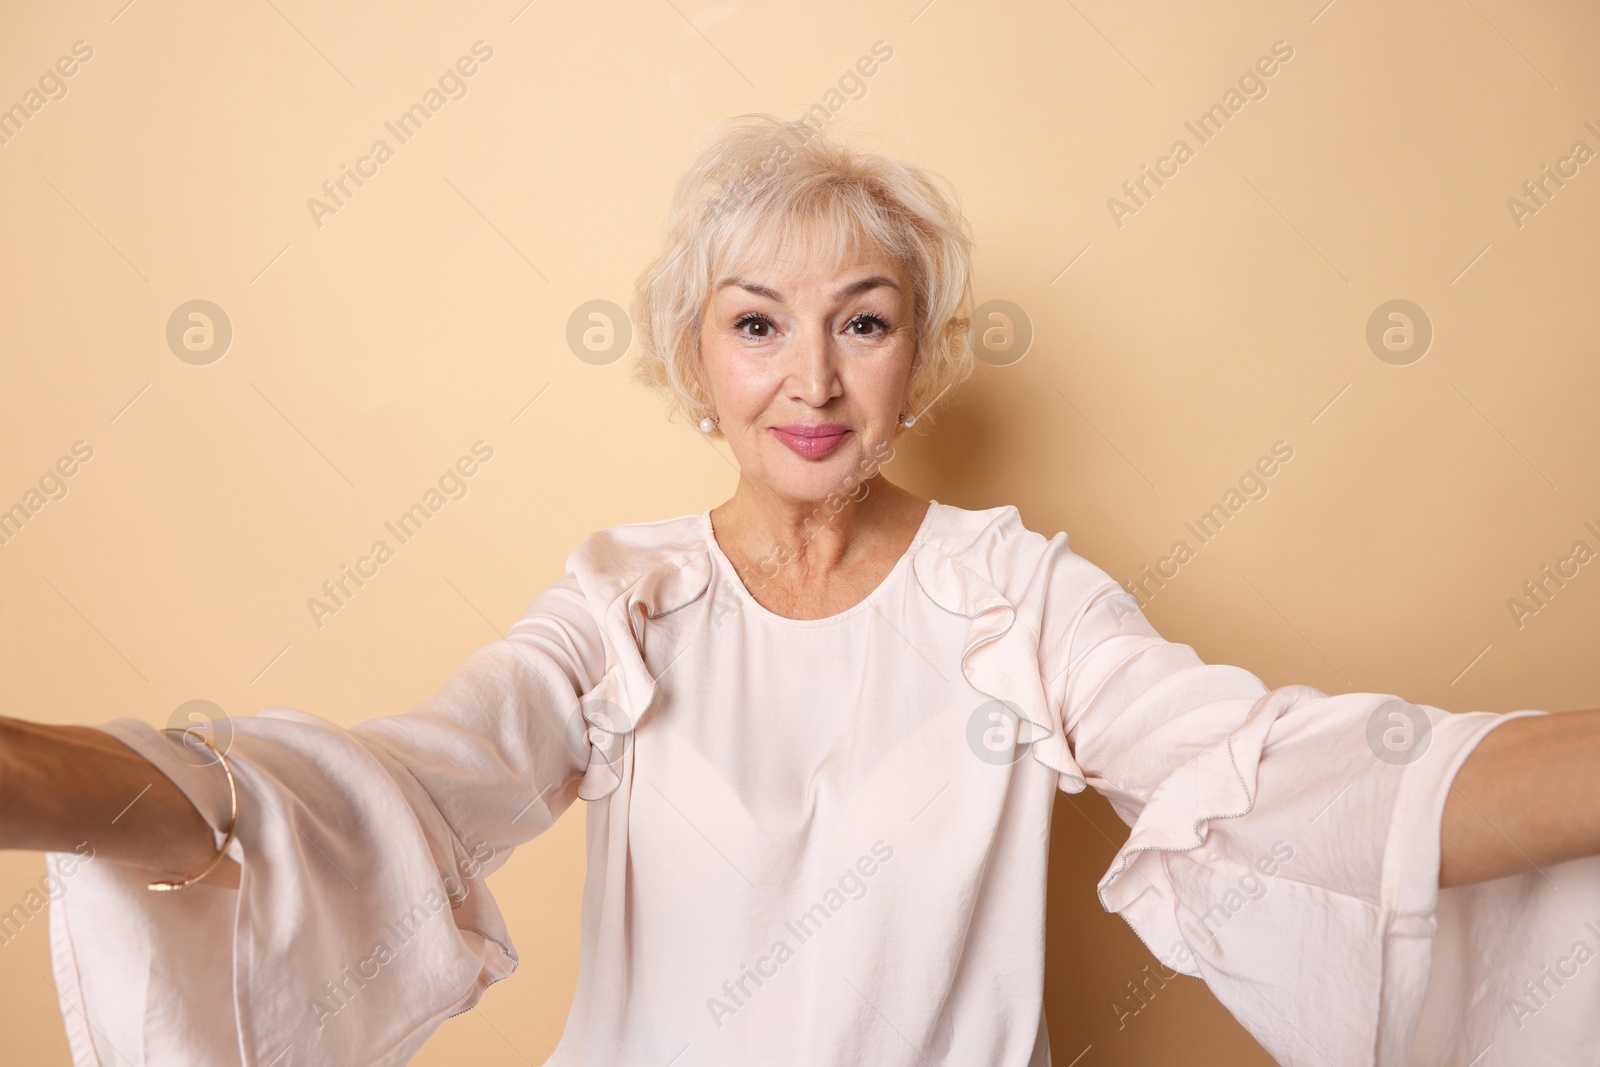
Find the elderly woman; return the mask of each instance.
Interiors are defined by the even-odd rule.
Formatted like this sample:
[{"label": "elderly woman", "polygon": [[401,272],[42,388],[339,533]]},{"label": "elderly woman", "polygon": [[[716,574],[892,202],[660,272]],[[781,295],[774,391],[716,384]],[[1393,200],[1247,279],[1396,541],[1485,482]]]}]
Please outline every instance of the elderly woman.
[{"label": "elderly woman", "polygon": [[1595,1063],[1600,931],[1600,713],[1452,714],[1385,695],[1277,687],[1160,638],[1114,579],[1004,506],[974,511],[919,498],[879,472],[899,436],[968,375],[969,236],[952,199],[924,169],[842,147],[809,127],[750,115],[714,130],[677,191],[663,249],[639,283],[640,376],[732,449],[741,471],[733,496],[709,511],[595,532],[512,627],[416,709],[347,729],[287,707],[178,734],[125,718],[94,729],[6,721],[0,737],[0,846],[43,849],[72,890],[51,912],[55,969],[76,1063],[358,1067],[405,1063],[444,1018],[468,1009],[518,962],[485,877],[580,798],[589,804],[580,977],[566,1030],[549,1063],[594,1067],[784,1064],[1045,1067],[1051,1060],[1041,1004],[1047,851],[1055,791],[1100,790],[1132,830],[1097,889],[1166,966],[1201,978],[1276,1058],[1293,1065]]}]

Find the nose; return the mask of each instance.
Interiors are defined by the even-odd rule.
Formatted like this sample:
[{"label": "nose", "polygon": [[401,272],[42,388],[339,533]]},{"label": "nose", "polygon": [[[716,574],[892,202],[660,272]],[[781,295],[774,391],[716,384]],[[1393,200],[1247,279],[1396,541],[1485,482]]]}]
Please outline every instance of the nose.
[{"label": "nose", "polygon": [[824,327],[804,331],[790,348],[793,364],[789,377],[789,394],[791,398],[818,409],[842,391],[837,364],[837,349],[828,330]]}]

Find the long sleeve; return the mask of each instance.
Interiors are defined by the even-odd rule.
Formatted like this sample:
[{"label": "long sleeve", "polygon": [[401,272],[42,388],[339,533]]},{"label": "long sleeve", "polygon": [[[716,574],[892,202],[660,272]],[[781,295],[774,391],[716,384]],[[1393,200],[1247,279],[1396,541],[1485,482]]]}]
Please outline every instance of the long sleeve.
[{"label": "long sleeve", "polygon": [[[54,969],[76,1067],[205,1063],[209,1067],[378,1067],[406,1062],[443,1019],[472,1007],[487,985],[511,973],[518,963],[501,915],[483,881],[520,844],[542,832],[572,803],[596,749],[580,701],[603,674],[607,651],[572,573],[539,595],[504,639],[474,652],[438,692],[411,710],[346,729],[296,709],[276,708],[228,721],[219,735],[239,784],[238,837],[229,852],[243,867],[238,890],[201,884],[182,893],[148,893],[148,873],[101,861],[76,866],[50,916]],[[194,748],[137,720],[121,719],[102,727],[147,757],[185,792],[215,828],[227,825],[226,796],[217,794],[218,767],[198,765]]]},{"label": "long sleeve", "polygon": [[[1205,980],[1219,999],[1276,1059],[1291,1067],[1418,1064],[1509,1065],[1594,1063],[1600,1050],[1600,964],[1578,971],[1600,943],[1600,859],[1583,859],[1478,885],[1439,889],[1441,813],[1456,771],[1485,733],[1510,719],[1543,712],[1453,714],[1384,693],[1327,694],[1306,685],[1270,689],[1245,669],[1203,663],[1190,646],[1164,641],[1109,575],[1068,551],[1060,534],[1050,543],[1040,577],[1040,664],[1052,710],[1087,784],[1103,793],[1132,831],[1097,888],[1104,908],[1121,914],[1164,965]],[[1538,978],[1547,964],[1567,979],[1565,988]]]}]

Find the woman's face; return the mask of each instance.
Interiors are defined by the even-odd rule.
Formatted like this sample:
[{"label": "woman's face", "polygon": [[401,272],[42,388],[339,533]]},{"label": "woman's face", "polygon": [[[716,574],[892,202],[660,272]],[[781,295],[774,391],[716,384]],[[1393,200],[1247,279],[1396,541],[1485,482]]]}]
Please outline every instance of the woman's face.
[{"label": "woman's face", "polygon": [[916,346],[912,283],[905,270],[878,251],[865,251],[840,270],[780,257],[716,280],[702,320],[700,352],[712,406],[744,476],[785,499],[810,501],[845,492],[875,473],[895,435]]}]

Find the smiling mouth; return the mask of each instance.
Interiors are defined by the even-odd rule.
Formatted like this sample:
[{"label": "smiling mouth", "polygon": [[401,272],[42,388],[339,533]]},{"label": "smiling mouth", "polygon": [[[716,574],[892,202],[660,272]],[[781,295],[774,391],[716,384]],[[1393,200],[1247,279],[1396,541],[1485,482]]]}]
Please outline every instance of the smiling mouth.
[{"label": "smiling mouth", "polygon": [[800,456],[807,458],[818,458],[831,452],[854,431],[839,424],[826,424],[815,426],[800,424],[770,428],[772,433],[780,442]]}]

